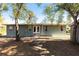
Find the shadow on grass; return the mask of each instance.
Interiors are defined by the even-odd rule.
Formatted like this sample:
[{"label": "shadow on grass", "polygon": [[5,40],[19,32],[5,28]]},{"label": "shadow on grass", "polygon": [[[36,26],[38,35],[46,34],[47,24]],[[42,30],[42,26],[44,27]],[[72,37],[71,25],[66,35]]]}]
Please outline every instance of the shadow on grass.
[{"label": "shadow on grass", "polygon": [[[17,42],[13,41],[10,41],[5,44],[1,46],[0,47],[1,48],[3,49],[1,50],[0,51],[0,55],[3,56],[1,55],[5,55],[9,56],[7,55],[20,56],[38,56],[42,55],[55,56],[76,56],[74,55],[78,56],[79,54],[78,50],[79,52],[79,45],[75,45],[70,42],[72,41],[66,40],[61,40],[59,41],[48,41],[43,43],[43,45],[41,42],[42,46],[43,47],[38,47],[38,44],[37,46],[36,44],[37,48],[34,49],[34,47],[35,45],[31,45],[31,43],[22,41]],[[50,52],[46,54],[41,54],[42,51],[43,53],[45,49],[46,51]]]}]

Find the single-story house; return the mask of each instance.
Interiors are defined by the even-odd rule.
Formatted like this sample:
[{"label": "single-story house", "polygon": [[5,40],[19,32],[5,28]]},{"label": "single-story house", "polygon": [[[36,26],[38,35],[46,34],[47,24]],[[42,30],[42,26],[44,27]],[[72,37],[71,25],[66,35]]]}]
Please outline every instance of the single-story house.
[{"label": "single-story house", "polygon": [[[66,25],[64,23],[64,25],[50,24],[19,24],[19,32],[21,37],[26,37],[30,36],[28,37],[35,35],[45,35],[52,36],[54,34],[64,34],[65,33],[66,35],[66,29],[65,31]],[[6,26],[6,30],[7,34],[5,34],[9,37],[15,37],[16,33],[15,28],[15,24],[5,24]]]}]

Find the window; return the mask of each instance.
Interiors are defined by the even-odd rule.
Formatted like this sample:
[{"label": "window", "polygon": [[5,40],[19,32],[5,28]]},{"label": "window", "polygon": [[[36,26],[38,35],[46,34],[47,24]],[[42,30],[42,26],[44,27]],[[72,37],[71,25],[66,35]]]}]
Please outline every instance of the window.
[{"label": "window", "polygon": [[47,31],[47,25],[45,28],[45,31]]},{"label": "window", "polygon": [[40,27],[38,26],[34,26],[33,29],[34,34],[35,33],[39,33],[40,31]]},{"label": "window", "polygon": [[39,25],[37,28],[37,32],[39,32]]},{"label": "window", "polygon": [[34,27],[34,31],[32,32],[36,32],[36,27]]},{"label": "window", "polygon": [[63,26],[61,26],[61,31],[63,31]]},{"label": "window", "polygon": [[9,26],[9,29],[12,30],[14,28],[11,26]]}]

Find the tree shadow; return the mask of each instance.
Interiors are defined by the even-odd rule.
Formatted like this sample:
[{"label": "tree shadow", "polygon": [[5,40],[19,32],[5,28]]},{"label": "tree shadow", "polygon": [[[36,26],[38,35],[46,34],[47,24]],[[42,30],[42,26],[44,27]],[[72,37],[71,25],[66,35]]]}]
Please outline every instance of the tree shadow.
[{"label": "tree shadow", "polygon": [[72,43],[70,40],[59,40],[57,41],[49,41],[45,43],[46,44],[42,46],[45,48],[47,48],[48,52],[49,51],[51,52],[47,55],[54,56],[78,56],[79,54],[78,50],[79,52],[79,45],[77,44]]},{"label": "tree shadow", "polygon": [[38,44],[34,42],[27,42],[21,41],[17,42],[13,40],[11,41],[10,41],[6,43],[1,46],[0,47],[1,48],[3,49],[1,50],[0,51],[0,55],[2,56],[6,55],[7,56],[39,56],[43,55],[48,56],[75,56],[79,55],[79,51],[78,53],[79,49],[79,45],[76,45],[72,44],[70,40],[66,40],[52,41],[43,41],[45,42],[40,41],[43,42]]},{"label": "tree shadow", "polygon": [[35,48],[33,46],[35,45],[31,44],[34,42],[27,42],[21,41],[17,42],[13,40],[11,42],[11,40],[0,47],[3,49],[0,51],[0,55],[2,56],[6,55],[4,56],[36,56],[40,55],[39,52],[41,51],[37,51],[33,49]]}]

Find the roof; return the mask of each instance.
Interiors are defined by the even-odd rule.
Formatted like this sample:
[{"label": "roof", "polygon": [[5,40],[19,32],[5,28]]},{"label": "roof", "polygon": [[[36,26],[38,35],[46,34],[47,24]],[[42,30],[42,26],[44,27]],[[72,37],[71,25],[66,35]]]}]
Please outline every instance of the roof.
[{"label": "roof", "polygon": [[[21,25],[67,25],[65,24],[18,24]],[[16,25],[14,24],[3,24],[8,26],[9,25]]]}]

